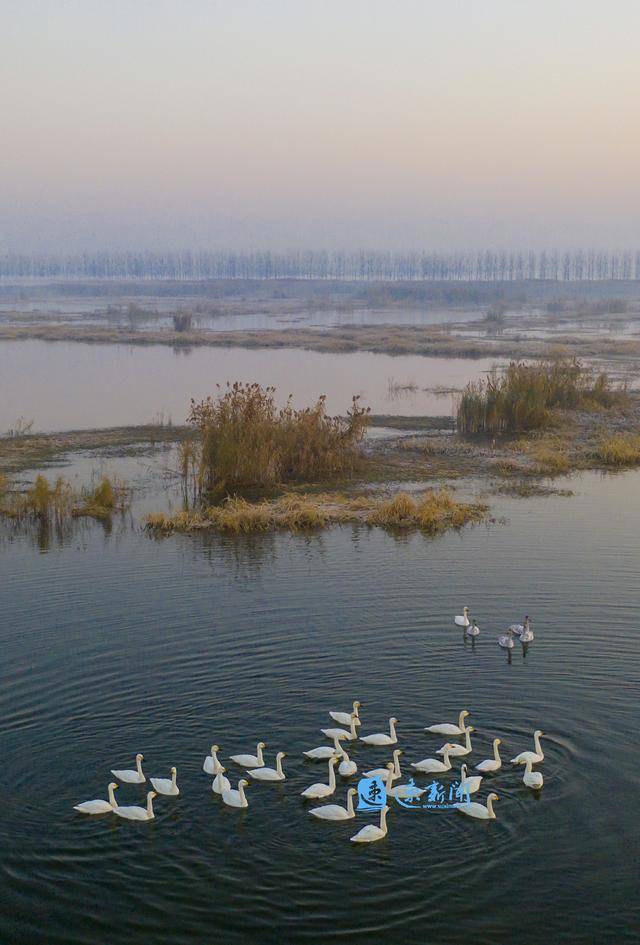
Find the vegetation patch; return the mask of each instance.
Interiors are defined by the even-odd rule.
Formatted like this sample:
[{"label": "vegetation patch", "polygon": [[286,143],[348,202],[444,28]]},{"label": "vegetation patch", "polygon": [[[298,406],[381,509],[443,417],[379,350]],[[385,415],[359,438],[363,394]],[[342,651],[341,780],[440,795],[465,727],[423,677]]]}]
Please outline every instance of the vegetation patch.
[{"label": "vegetation patch", "polygon": [[97,486],[78,495],[64,477],[59,477],[52,483],[40,473],[36,478],[34,484],[24,492],[10,491],[5,479],[5,487],[0,490],[0,515],[20,523],[41,522],[60,525],[72,518],[81,517],[89,517],[102,520],[109,519],[115,511],[123,511],[129,504],[128,492],[123,485],[104,476]]},{"label": "vegetation patch", "polygon": [[251,502],[236,496],[225,499],[221,504],[191,511],[183,511],[171,516],[162,514],[150,515],[145,522],[147,530],[157,535],[208,529],[234,534],[281,529],[296,531],[315,529],[339,523],[359,523],[391,529],[412,529],[435,535],[486,519],[488,509],[486,505],[459,502],[446,490],[430,490],[426,493],[415,497],[401,492],[389,500],[367,495],[352,497],[339,493],[328,493],[316,495],[288,493],[276,499]]},{"label": "vegetation patch", "polygon": [[608,466],[617,467],[631,466],[640,464],[640,434],[626,433],[620,433],[603,439],[597,447],[596,456],[598,460]]}]

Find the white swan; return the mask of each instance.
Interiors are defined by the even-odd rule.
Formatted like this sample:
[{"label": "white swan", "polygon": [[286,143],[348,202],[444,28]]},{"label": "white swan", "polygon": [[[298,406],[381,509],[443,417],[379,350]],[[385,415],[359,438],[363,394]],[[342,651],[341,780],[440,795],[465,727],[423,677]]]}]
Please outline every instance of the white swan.
[{"label": "white swan", "polygon": [[328,761],[329,775],[329,784],[319,783],[315,783],[311,785],[302,792],[301,796],[306,799],[316,799],[332,795],[335,791],[336,786],[335,773],[335,765],[338,761],[338,757],[333,757]]},{"label": "white swan", "polygon": [[490,793],[487,798],[487,803],[486,807],[480,803],[476,802],[463,802],[455,805],[458,811],[468,816],[478,819],[496,819],[496,815],[493,809],[493,801],[498,800],[498,795],[494,793]]},{"label": "white swan", "polygon": [[477,637],[480,633],[480,629],[476,622],[473,618],[472,624],[466,628],[466,635],[473,637]]},{"label": "white swan", "polygon": [[338,728],[333,728],[321,729],[321,732],[327,737],[331,739],[337,737],[341,739],[343,738],[347,740],[354,740],[358,737],[356,731],[356,721],[355,717],[351,717],[350,728],[349,730]]},{"label": "white swan", "polygon": [[387,835],[386,815],[389,810],[389,806],[384,806],[381,811],[380,821],[380,825],[367,824],[356,834],[350,838],[351,842],[361,843],[370,842],[374,842],[383,838]]},{"label": "white swan", "polygon": [[534,638],[534,633],[530,626],[530,621],[528,616],[526,616],[524,625],[521,633],[520,634],[520,642],[523,643],[531,642]]},{"label": "white swan", "polygon": [[465,793],[470,794],[477,792],[483,779],[482,776],[475,776],[467,777],[467,765],[463,764],[461,767],[461,787]]},{"label": "white swan", "polygon": [[391,786],[393,778],[394,769],[394,765],[391,761],[387,766],[385,782],[387,795],[395,798],[408,799],[419,797],[425,793],[426,789],[417,788],[412,777],[409,783],[398,785],[394,787]]},{"label": "white swan", "polygon": [[220,749],[218,745],[212,745],[210,755],[206,756],[203,765],[203,771],[210,775],[214,775],[218,774],[222,767],[222,765],[217,756],[217,753]]},{"label": "white swan", "polygon": [[177,796],[180,792],[177,783],[177,771],[176,767],[171,767],[170,771],[171,775],[171,779],[155,778],[151,777],[149,780],[157,794],[173,796]]},{"label": "white swan", "polygon": [[361,704],[359,701],[354,701],[351,713],[336,711],[329,711],[329,716],[335,721],[343,725],[351,725],[351,719],[355,717],[356,725],[360,725],[361,723],[359,716],[359,711]]},{"label": "white swan", "polygon": [[222,767],[216,775],[212,783],[212,791],[220,796],[225,790],[229,790],[231,786],[229,779],[225,776],[226,768]]},{"label": "white swan", "polygon": [[536,730],[534,733],[534,751],[524,751],[518,754],[515,758],[511,759],[511,764],[525,764],[529,759],[534,764],[541,763],[544,759],[544,754],[540,742],[540,738],[546,734],[540,730]]},{"label": "white swan", "polygon": [[118,780],[129,783],[143,783],[147,780],[143,773],[141,764],[144,756],[139,753],[136,756],[136,769],[112,769],[111,772]]},{"label": "white swan", "polygon": [[139,806],[118,807],[114,808],[114,813],[118,816],[125,819],[141,821],[147,821],[151,820],[155,817],[152,804],[153,798],[157,796],[155,791],[149,791],[147,794],[147,803],[146,808]]},{"label": "white swan", "polygon": [[341,759],[338,768],[339,774],[343,777],[349,777],[357,773],[357,764],[349,758],[348,754],[344,749],[341,755]]},{"label": "white swan", "polygon": [[506,634],[499,636],[498,641],[497,640],[499,646],[506,649],[512,649],[514,646],[514,639],[513,641],[514,631],[509,629]]},{"label": "white swan", "polygon": [[444,755],[446,748],[451,757],[460,757],[465,756],[471,753],[472,749],[470,737],[471,733],[476,730],[471,726],[466,729],[465,736],[465,744],[461,745],[446,743],[435,753],[439,755]]},{"label": "white swan", "polygon": [[339,741],[345,737],[336,735],[333,739],[334,743],[334,747],[326,746],[322,746],[303,752],[304,756],[312,760],[327,760],[332,757],[343,754],[343,750]]},{"label": "white swan", "polygon": [[499,770],[502,766],[502,761],[499,752],[498,747],[501,743],[501,739],[496,737],[493,741],[493,747],[494,757],[490,759],[486,759],[475,765],[475,769],[484,772],[493,772]]},{"label": "white swan", "polygon": [[532,763],[531,759],[527,759],[525,769],[522,780],[526,786],[534,790],[540,790],[543,786],[543,776],[541,772],[532,770]]},{"label": "white swan", "polygon": [[282,759],[287,755],[283,752],[278,752],[276,756],[276,769],[265,767],[248,770],[249,776],[256,780],[271,781],[285,781],[285,775],[282,768]]},{"label": "white swan", "polygon": [[267,744],[263,742],[258,742],[256,749],[256,755],[242,754],[230,756],[230,760],[241,767],[248,768],[259,768],[264,766],[263,750]]},{"label": "white swan", "polygon": [[398,720],[392,716],[389,720],[389,724],[390,734],[380,733],[365,736],[361,736],[360,739],[365,744],[381,746],[384,745],[393,745],[397,744],[397,736],[395,726]]},{"label": "white swan", "polygon": [[114,795],[114,791],[118,786],[114,781],[108,785],[108,801],[98,799],[85,802],[75,805],[73,809],[83,814],[93,815],[112,812],[118,805]]},{"label": "white swan", "polygon": [[249,804],[244,792],[245,788],[249,786],[249,782],[244,779],[240,779],[238,783],[238,789],[236,790],[230,788],[223,790],[221,796],[224,803],[228,806],[236,808],[247,808]]},{"label": "white swan", "polygon": [[469,710],[462,710],[459,714],[459,720],[458,725],[451,723],[447,723],[435,724],[425,728],[426,732],[448,736],[457,736],[465,734],[465,726],[464,719],[470,715]]},{"label": "white swan", "polygon": [[432,758],[424,759],[416,763],[411,763],[411,767],[424,773],[440,773],[450,770],[452,766],[449,757],[449,749],[453,746],[446,744],[443,751],[444,757],[444,761]]},{"label": "white swan", "polygon": [[319,819],[336,821],[341,820],[353,819],[355,815],[353,804],[353,798],[357,791],[355,788],[350,788],[347,792],[347,804],[346,808],[336,804],[326,805],[310,809],[309,813],[313,816]]},{"label": "white swan", "polygon": [[459,615],[454,617],[454,621],[456,625],[466,628],[470,625],[469,616],[469,609],[466,605],[463,610],[463,615]]},{"label": "white swan", "polygon": [[[401,772],[399,760],[399,756],[404,752],[397,748],[393,753],[393,761],[391,762],[393,769],[393,775],[391,781],[401,778]],[[386,778],[388,771],[389,764],[386,764],[384,767],[365,772],[364,777],[370,778],[377,777]]]},{"label": "white swan", "polygon": [[517,623],[511,624],[507,629],[512,631],[519,636],[526,630],[529,625],[529,617],[526,615],[522,624]]}]

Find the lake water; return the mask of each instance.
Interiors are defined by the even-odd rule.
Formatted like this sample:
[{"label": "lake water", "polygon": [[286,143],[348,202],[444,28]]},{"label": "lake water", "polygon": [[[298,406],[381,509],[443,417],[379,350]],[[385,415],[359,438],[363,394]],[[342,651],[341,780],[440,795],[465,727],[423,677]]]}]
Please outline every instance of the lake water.
[{"label": "lake water", "polygon": [[[35,431],[52,431],[148,423],[160,417],[178,424],[185,422],[191,396],[198,400],[216,392],[215,384],[238,380],[277,386],[281,400],[291,393],[297,406],[305,406],[326,393],[328,412],[341,415],[350,407],[352,394],[361,394],[363,402],[377,414],[430,415],[452,416],[453,405],[452,395],[440,396],[420,388],[461,387],[491,369],[494,360],[444,359],[356,352],[335,355],[298,349],[255,349],[200,347],[187,350],[162,346],[95,345],[31,340],[0,343],[0,431],[9,430],[20,416],[33,421]],[[389,388],[391,380],[400,383],[415,382],[420,390],[396,393]]]},{"label": "lake water", "polygon": [[[347,941],[445,943],[637,943],[637,865],[640,848],[636,811],[640,780],[635,742],[640,714],[639,605],[640,531],[639,474],[603,478],[589,473],[571,482],[577,497],[498,501],[493,511],[508,516],[508,524],[470,529],[435,541],[349,526],[312,536],[268,535],[239,539],[205,536],[152,540],[130,527],[87,526],[66,544],[41,553],[27,536],[0,544],[0,755],[3,761],[0,941],[17,945],[244,943]],[[479,799],[497,789],[496,822],[474,822],[454,812],[406,811],[393,802],[386,840],[360,849],[348,839],[372,814],[341,824],[316,823],[306,812],[299,792],[326,775],[326,766],[303,761],[301,751],[322,744],[328,709],[347,709],[355,697],[362,701],[363,732],[383,731],[390,715],[397,716],[403,764],[431,755],[443,740],[422,731],[427,723],[454,720],[462,707],[472,710],[474,762],[489,756],[492,737],[501,736],[504,760],[530,745],[535,726],[546,732],[543,794],[534,797],[510,765],[482,782]],[[74,814],[73,803],[105,795],[110,767],[129,767],[137,750],[144,753],[146,773],[163,776],[176,763],[182,793],[178,799],[156,798],[156,821],[144,824]],[[223,755],[254,749],[258,738],[287,753],[283,785],[252,784],[245,812],[222,808],[200,766],[211,743],[219,742]],[[525,656],[518,645],[510,664],[495,642],[498,631],[528,612],[537,636]],[[483,629],[476,646],[466,645],[451,619],[468,603]],[[364,768],[386,762],[390,751],[359,745],[352,756]],[[117,793],[120,804],[140,802],[144,789],[124,784]]]}]

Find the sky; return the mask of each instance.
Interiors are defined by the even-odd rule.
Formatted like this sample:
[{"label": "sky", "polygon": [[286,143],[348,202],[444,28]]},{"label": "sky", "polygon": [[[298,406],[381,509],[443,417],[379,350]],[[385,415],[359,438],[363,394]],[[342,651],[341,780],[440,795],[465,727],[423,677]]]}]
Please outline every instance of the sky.
[{"label": "sky", "polygon": [[387,249],[633,248],[640,247],[640,4],[633,0],[299,0],[0,0],[3,25],[0,37],[0,251],[67,252],[100,249],[359,247]]}]

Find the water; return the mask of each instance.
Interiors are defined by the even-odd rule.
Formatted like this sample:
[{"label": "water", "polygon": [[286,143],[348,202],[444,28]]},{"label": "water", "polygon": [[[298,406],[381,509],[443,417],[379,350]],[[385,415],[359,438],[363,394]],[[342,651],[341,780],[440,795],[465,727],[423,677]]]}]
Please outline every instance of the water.
[{"label": "water", "polygon": [[[624,943],[637,942],[637,861],[640,846],[635,807],[640,786],[635,739],[639,720],[638,595],[639,474],[603,478],[591,473],[573,481],[577,497],[499,501],[494,510],[509,517],[507,526],[480,527],[434,541],[348,526],[312,536],[267,535],[237,540],[211,536],[150,540],[138,531],[89,526],[63,546],[39,554],[27,536],[0,546],[0,747],[3,769],[0,941],[9,943],[175,945],[197,942],[415,942]],[[361,849],[348,840],[371,814],[339,825],[312,822],[298,794],[310,783],[325,778],[326,766],[301,760],[301,751],[320,744],[329,709],[347,709],[355,697],[362,701],[363,731],[383,731],[390,715],[397,715],[403,764],[432,754],[443,740],[423,733],[425,724],[456,719],[461,707],[472,710],[474,762],[489,756],[492,736],[502,736],[504,759],[529,746],[536,726],[546,731],[543,795],[534,797],[509,765],[481,786],[480,797],[497,788],[496,822],[475,823],[454,812],[405,811],[393,803],[387,840]],[[72,804],[105,794],[110,767],[129,767],[137,750],[144,752],[146,773],[163,776],[176,763],[183,795],[155,800],[157,819],[144,825],[75,815]],[[267,742],[269,761],[277,748],[287,751],[284,785],[252,785],[244,813],[222,808],[200,766],[212,742],[222,745],[222,756],[253,749],[259,737]],[[497,631],[528,612],[537,635],[525,657],[518,646],[510,663],[495,644]],[[451,617],[469,603],[483,630],[475,647],[465,644]],[[365,768],[386,761],[390,750],[360,746],[352,757]],[[117,791],[120,803],[139,803],[145,791],[126,784]]]},{"label": "water", "polygon": [[[41,432],[148,423],[160,417],[180,424],[185,420],[191,396],[198,400],[216,391],[215,384],[238,380],[277,386],[281,400],[291,393],[297,406],[305,406],[325,393],[329,413],[342,414],[350,407],[352,394],[359,394],[374,413],[413,415],[451,415],[453,407],[452,395],[440,396],[421,389],[442,386],[459,388],[492,368],[493,360],[426,358],[419,356],[395,356],[365,352],[332,354],[296,349],[195,348],[188,350],[163,346],[96,345],[32,340],[0,343],[0,431],[9,430],[20,416],[34,421],[34,429]],[[395,394],[388,388],[392,379],[399,383],[415,382],[420,389]]]}]

